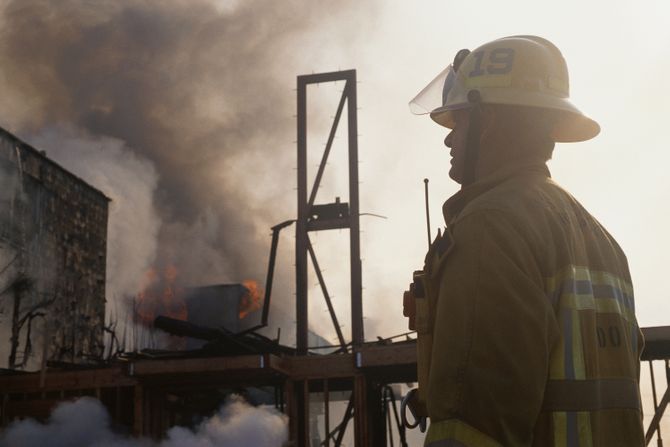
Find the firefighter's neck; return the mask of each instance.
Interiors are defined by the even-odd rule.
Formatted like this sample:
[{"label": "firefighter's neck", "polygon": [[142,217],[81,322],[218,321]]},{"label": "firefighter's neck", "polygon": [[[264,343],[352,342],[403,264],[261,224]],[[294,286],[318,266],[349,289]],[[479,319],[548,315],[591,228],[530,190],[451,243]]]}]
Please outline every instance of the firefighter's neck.
[{"label": "firefighter's neck", "polygon": [[547,144],[546,139],[534,135],[532,131],[528,132],[512,129],[508,126],[499,126],[494,117],[485,117],[480,143],[479,154],[475,171],[475,182],[496,174],[497,172],[511,168],[538,164],[542,165],[546,163],[546,159],[543,155],[543,145]]},{"label": "firefighter's neck", "polygon": [[495,175],[501,171],[506,171],[512,168],[533,165],[542,165],[547,162],[540,156],[533,156],[531,150],[520,150],[516,147],[502,146],[498,146],[489,151],[482,148],[475,171],[475,182]]}]

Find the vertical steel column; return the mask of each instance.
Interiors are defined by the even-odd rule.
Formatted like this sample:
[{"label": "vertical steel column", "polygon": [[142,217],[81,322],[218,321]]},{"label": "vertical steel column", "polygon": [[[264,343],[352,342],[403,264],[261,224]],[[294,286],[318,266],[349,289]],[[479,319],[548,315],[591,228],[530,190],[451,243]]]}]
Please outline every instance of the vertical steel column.
[{"label": "vertical steel column", "polygon": [[296,223],[296,332],[296,346],[298,355],[303,355],[307,353],[308,343],[308,314],[307,251],[307,219],[308,215],[307,190],[307,131],[306,94],[307,80],[306,76],[298,76],[297,81],[297,144],[298,148],[297,163],[298,178],[297,182],[298,216]]},{"label": "vertical steel column", "polygon": [[[307,247],[308,243],[307,220],[309,209],[307,201],[307,118],[306,91],[307,83],[305,77],[299,76],[297,82],[297,126],[298,156],[297,165],[298,179],[297,183],[298,199],[298,217],[296,223],[296,346],[298,355],[306,355],[308,348],[308,284]],[[295,440],[298,446],[307,446],[309,438],[307,433],[309,425],[309,393],[306,389],[305,383],[296,383],[293,392],[294,409],[291,413],[296,416],[295,427]]]},{"label": "vertical steel column", "polygon": [[356,72],[353,70],[348,73],[346,87],[348,110],[348,135],[349,157],[349,181],[350,231],[350,252],[351,274],[351,308],[352,342],[354,347],[360,346],[364,340],[362,301],[362,272],[360,254],[360,226],[358,162],[358,149],[357,108]]}]

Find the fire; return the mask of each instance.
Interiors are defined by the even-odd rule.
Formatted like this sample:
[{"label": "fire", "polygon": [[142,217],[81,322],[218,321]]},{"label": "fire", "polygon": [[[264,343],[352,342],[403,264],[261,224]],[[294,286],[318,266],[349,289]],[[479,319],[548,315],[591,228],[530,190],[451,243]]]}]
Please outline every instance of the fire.
[{"label": "fire", "polygon": [[161,271],[155,268],[147,272],[144,279],[142,289],[137,295],[136,314],[139,322],[147,326],[151,326],[156,316],[161,315],[180,320],[187,320],[188,314],[186,305],[184,299],[184,290],[178,285],[177,281],[178,271],[174,265],[168,265]]},{"label": "fire", "polygon": [[261,291],[256,281],[252,280],[246,280],[242,282],[243,286],[247,289],[247,293],[245,293],[240,302],[239,313],[239,319],[243,319],[251,313],[261,308]]}]

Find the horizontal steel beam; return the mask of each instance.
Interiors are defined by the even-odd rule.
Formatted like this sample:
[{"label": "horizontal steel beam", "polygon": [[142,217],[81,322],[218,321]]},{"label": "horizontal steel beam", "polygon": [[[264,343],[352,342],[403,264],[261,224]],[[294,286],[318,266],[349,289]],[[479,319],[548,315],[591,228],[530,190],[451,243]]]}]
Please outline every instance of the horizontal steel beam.
[{"label": "horizontal steel beam", "polygon": [[312,74],[306,75],[301,75],[297,77],[298,83],[300,85],[305,85],[338,81],[343,80],[355,79],[356,71],[352,69],[353,70],[347,70],[323,73]]}]

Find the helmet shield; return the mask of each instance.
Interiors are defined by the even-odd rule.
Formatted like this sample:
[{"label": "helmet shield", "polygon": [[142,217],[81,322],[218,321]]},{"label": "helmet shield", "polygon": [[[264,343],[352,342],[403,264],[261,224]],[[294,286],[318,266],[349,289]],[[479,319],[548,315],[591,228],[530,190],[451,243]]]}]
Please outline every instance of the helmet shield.
[{"label": "helmet shield", "polygon": [[450,111],[471,107],[467,99],[467,90],[465,86],[463,77],[457,72],[452,63],[433,79],[428,85],[423,88],[409,104],[411,112],[418,115],[426,114],[430,114],[432,119],[442,125],[451,128],[453,127],[453,121]]},{"label": "helmet shield", "polygon": [[456,73],[451,64],[443,70],[428,84],[409,102],[410,111],[417,115],[428,114],[441,107],[445,104],[447,96],[452,89],[456,79]]}]

